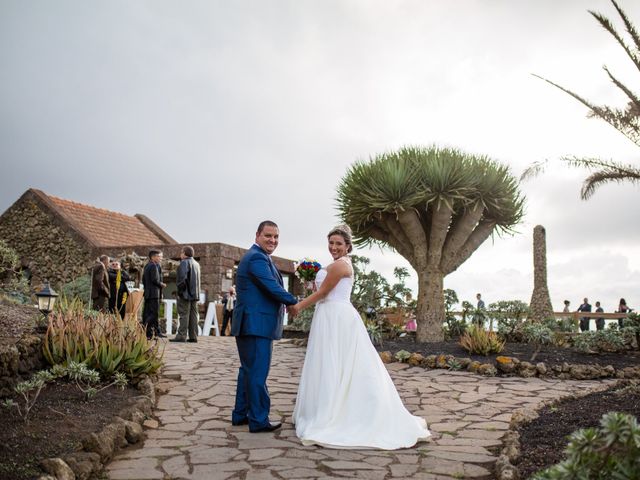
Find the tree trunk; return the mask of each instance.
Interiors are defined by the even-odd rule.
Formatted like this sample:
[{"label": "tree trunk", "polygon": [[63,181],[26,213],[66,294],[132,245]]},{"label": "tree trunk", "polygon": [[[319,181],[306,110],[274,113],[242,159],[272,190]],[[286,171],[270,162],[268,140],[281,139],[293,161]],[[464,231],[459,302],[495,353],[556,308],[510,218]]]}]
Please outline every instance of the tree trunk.
[{"label": "tree trunk", "polygon": [[443,287],[443,281],[444,275],[438,270],[425,271],[418,272],[418,282],[419,284],[416,317],[417,329],[416,336],[418,341],[423,342],[435,342],[444,340],[443,326],[445,319],[445,313]]}]

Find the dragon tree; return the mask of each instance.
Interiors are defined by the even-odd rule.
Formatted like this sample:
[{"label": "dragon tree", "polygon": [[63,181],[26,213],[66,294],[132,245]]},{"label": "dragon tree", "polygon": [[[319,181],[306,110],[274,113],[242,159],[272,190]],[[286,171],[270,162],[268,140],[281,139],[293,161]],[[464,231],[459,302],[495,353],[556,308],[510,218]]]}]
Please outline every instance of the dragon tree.
[{"label": "dragon tree", "polygon": [[417,337],[419,341],[443,341],[442,325],[445,320],[443,285],[444,277],[459,268],[488,237],[495,233],[511,233],[523,216],[524,199],[519,192],[519,183],[507,167],[485,156],[467,154],[455,149],[432,147],[406,147],[394,152],[380,154],[367,161],[358,161],[352,165],[338,186],[338,209],[343,220],[350,225],[354,233],[354,243],[358,246],[378,245],[391,247],[406,259],[417,272],[419,288],[417,302]]}]

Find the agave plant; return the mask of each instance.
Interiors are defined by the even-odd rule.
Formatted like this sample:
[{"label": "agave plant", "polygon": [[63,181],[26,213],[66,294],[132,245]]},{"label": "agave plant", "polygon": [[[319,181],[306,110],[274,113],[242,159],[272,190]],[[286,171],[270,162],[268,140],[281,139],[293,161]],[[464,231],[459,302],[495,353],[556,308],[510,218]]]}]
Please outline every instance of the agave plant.
[{"label": "agave plant", "polygon": [[433,147],[406,147],[398,151],[378,155],[368,161],[360,161],[352,165],[338,187],[338,206],[342,219],[353,228],[356,246],[368,246],[375,244],[391,247],[407,259],[418,274],[419,289],[417,303],[417,338],[421,341],[439,341],[443,339],[442,325],[445,320],[443,278],[458,268],[493,233],[513,233],[513,228],[522,218],[524,201],[518,189],[518,182],[511,174],[508,168],[484,156],[470,155],[454,149]]}]

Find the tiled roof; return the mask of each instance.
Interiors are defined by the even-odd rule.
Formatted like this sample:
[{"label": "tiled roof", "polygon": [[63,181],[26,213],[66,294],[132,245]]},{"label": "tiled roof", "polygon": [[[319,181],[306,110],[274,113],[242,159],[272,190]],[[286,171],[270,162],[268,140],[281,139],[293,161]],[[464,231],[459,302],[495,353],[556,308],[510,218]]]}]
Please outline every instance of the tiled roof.
[{"label": "tiled roof", "polygon": [[98,247],[105,247],[139,245],[162,245],[168,242],[144,225],[141,220],[135,216],[131,216],[59,198],[45,194],[49,200],[53,203],[60,214],[68,219],[73,226],[83,235]]}]

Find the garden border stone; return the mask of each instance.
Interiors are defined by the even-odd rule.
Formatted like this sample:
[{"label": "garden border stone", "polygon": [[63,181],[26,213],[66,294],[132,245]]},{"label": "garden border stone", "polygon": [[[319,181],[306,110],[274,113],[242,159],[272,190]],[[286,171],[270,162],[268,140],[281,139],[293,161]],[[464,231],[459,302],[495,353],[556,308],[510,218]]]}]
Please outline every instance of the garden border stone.
[{"label": "garden border stone", "polygon": [[[458,357],[443,354],[423,356],[418,353],[411,353],[407,358],[402,360],[401,363],[407,363],[413,366],[420,366],[426,369],[437,369],[464,370],[486,376],[495,376],[499,374],[524,378],[538,377],[545,378],[553,378],[579,380],[589,380],[611,378],[623,379],[640,378],[640,366],[616,369],[611,365],[603,366],[588,364],[569,364],[565,362],[561,365],[548,366],[543,361],[535,364],[525,361],[521,361],[516,358],[505,356],[498,356],[495,363],[483,363],[464,357]],[[383,363],[392,363],[399,361],[388,351],[378,352]],[[299,345],[295,339],[292,343]]]},{"label": "garden border stone", "polygon": [[47,474],[40,476],[37,480],[88,480],[95,474],[102,471],[117,450],[139,442],[145,438],[142,425],[146,418],[151,416],[153,407],[156,403],[156,385],[159,377],[143,375],[135,385],[142,395],[130,399],[130,405],[124,408],[99,432],[93,432],[87,435],[82,442],[82,449],[66,455],[62,458],[51,458],[42,460],[40,464]]}]

